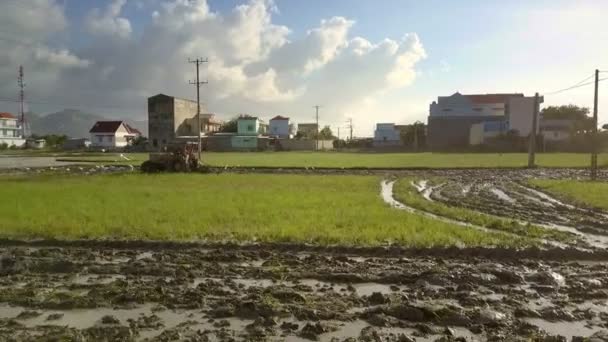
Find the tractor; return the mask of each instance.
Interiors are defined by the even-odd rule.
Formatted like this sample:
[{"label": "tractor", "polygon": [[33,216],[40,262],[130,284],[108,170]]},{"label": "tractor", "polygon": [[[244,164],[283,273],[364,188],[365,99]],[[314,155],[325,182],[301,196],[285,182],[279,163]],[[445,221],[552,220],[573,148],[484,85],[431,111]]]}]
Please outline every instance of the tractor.
[{"label": "tractor", "polygon": [[161,172],[189,172],[197,170],[199,166],[199,162],[197,156],[198,144],[191,142],[176,142],[165,147],[163,152],[150,153],[148,161],[142,163],[141,170],[148,173]]}]

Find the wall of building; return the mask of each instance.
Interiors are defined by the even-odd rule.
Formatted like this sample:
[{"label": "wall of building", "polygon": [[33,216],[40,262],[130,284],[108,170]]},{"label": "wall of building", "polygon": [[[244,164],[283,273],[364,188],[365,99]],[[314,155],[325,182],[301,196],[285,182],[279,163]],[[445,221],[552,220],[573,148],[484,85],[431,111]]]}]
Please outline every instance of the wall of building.
[{"label": "wall of building", "polygon": [[316,124],[298,124],[297,131],[302,133],[306,135],[315,134],[317,133],[318,129],[318,125]]},{"label": "wall of building", "polygon": [[231,151],[233,150],[232,145],[232,139],[233,135],[213,135],[202,138],[203,148],[208,151],[219,151],[217,152]]},{"label": "wall of building", "polygon": [[390,123],[385,123],[381,124],[377,124],[376,129],[374,133],[374,143],[388,143],[394,145],[395,142],[400,143],[401,141],[400,132],[396,129],[394,124]]},{"label": "wall of building", "polygon": [[14,138],[4,137],[0,137],[0,144],[5,144],[10,147],[11,146],[22,147],[25,145],[26,141],[26,140],[21,138],[17,138],[13,137]]},{"label": "wall of building", "polygon": [[551,141],[555,142],[560,141],[566,141],[571,138],[570,137],[571,135],[569,131],[557,130],[543,130],[541,133],[545,141]]},{"label": "wall of building", "polygon": [[[175,138],[174,116],[174,98],[168,96],[160,95],[148,98],[148,128],[149,142],[153,149],[160,149]],[[91,143],[94,144],[95,142],[91,136]]]},{"label": "wall of building", "polygon": [[470,130],[472,125],[488,121],[505,121],[505,116],[478,116],[464,117],[460,116],[456,117],[437,117],[429,116],[428,121],[428,129],[427,144],[431,150],[446,150],[465,147],[469,146],[470,138]]},{"label": "wall of building", "polygon": [[269,129],[268,134],[274,136],[284,137],[288,137],[290,136],[289,127],[289,120],[270,120],[269,125]]},{"label": "wall of building", "polygon": [[[197,112],[198,110],[196,102],[184,99],[174,98],[174,111],[173,118],[174,136],[188,136],[197,135],[198,131],[196,123],[193,125],[191,125],[190,120],[196,120]],[[201,113],[203,112],[203,108],[201,106]]]},{"label": "wall of building", "polygon": [[[277,142],[280,144],[282,150],[287,151],[312,151],[316,150],[315,148],[316,140],[294,139],[281,139]],[[334,148],[332,140],[318,140],[317,150],[333,150]]]},{"label": "wall of building", "polygon": [[430,106],[430,116],[437,117],[458,116],[462,117],[473,116],[505,116],[505,103],[474,103],[464,96],[459,94],[455,94],[451,96],[438,97],[438,102],[433,102]]},{"label": "wall of building", "polygon": [[[529,136],[532,131],[534,107],[534,97],[514,97],[509,99],[508,104],[508,113],[507,119],[509,123],[509,129],[518,131],[519,135],[523,137]],[[540,114],[537,120],[537,135],[540,131]]]},{"label": "wall of building", "polygon": [[259,125],[259,120],[257,119],[239,119],[237,122],[237,126],[238,126],[237,130],[239,135],[253,135],[257,136],[258,135]]},{"label": "wall of building", "polygon": [[257,135],[255,136],[242,136],[238,135],[236,136],[232,136],[231,139],[231,144],[233,149],[238,150],[257,150],[258,148],[258,139]]}]

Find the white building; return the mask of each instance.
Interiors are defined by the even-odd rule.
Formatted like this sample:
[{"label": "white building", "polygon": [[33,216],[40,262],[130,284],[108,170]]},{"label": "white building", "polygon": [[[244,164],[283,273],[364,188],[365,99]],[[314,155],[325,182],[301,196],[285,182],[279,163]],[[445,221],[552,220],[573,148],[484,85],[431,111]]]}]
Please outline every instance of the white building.
[{"label": "white building", "polygon": [[141,136],[140,132],[122,121],[97,121],[89,132],[90,134],[91,147],[104,148],[119,148],[129,146],[135,138]]},{"label": "white building", "polygon": [[571,138],[571,133],[574,128],[575,121],[570,119],[542,119],[540,123],[540,128],[542,136],[545,141],[551,141],[555,142],[560,141],[565,141]]},{"label": "white building", "polygon": [[13,146],[22,147],[27,140],[23,139],[21,126],[20,128],[17,118],[13,115],[9,113],[0,113],[0,144],[5,144],[9,146]]},{"label": "white building", "polygon": [[284,117],[279,115],[273,118],[269,121],[269,130],[268,135],[283,138],[290,138],[290,134],[291,134],[290,130],[289,117]]},{"label": "white building", "polygon": [[401,145],[400,130],[396,127],[394,123],[378,123],[374,132],[373,146],[397,146]]}]

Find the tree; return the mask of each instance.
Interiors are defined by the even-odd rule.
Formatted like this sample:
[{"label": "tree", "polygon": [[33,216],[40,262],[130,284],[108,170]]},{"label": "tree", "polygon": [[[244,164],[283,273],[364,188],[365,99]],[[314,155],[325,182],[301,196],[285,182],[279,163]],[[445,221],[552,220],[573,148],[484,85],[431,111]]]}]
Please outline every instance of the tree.
[{"label": "tree", "polygon": [[400,130],[400,134],[401,140],[404,145],[413,147],[414,149],[423,148],[426,146],[426,126],[423,122],[417,121],[410,125],[406,125]]},{"label": "tree", "polygon": [[144,146],[148,143],[148,139],[145,137],[140,135],[134,139],[133,140],[131,144],[133,145],[131,146]]},{"label": "tree", "polygon": [[222,125],[220,128],[220,132],[230,133],[234,133],[238,132],[238,118],[233,118],[223,124]]},{"label": "tree", "polygon": [[574,105],[564,105],[560,106],[550,106],[545,108],[541,111],[541,115],[544,120],[572,120],[573,122],[571,130],[573,134],[583,134],[590,133],[593,129],[594,123],[593,118],[589,117],[589,108],[585,107],[581,107]]},{"label": "tree", "polygon": [[318,138],[321,140],[332,140],[335,138],[331,129],[329,126],[325,126],[324,128],[319,131]]},{"label": "tree", "polygon": [[601,127],[605,130],[608,130],[608,124],[605,124]]},{"label": "tree", "polygon": [[571,105],[551,106],[547,107],[542,110],[540,114],[545,119],[563,119],[580,120],[584,120],[588,119],[589,108],[585,107],[580,107],[575,105],[569,104]]}]

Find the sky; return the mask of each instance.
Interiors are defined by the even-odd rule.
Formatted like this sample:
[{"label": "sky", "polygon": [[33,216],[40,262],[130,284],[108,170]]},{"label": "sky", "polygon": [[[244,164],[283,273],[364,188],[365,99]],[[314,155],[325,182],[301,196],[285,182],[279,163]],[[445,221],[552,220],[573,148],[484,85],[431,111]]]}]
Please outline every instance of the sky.
[{"label": "sky", "polygon": [[[546,96],[543,106],[569,104],[593,107],[593,88],[591,84],[564,92],[554,93],[591,77],[595,69],[608,70],[608,26],[604,21],[608,14],[608,0],[489,0],[483,1],[331,0],[0,0],[0,101],[0,111],[18,112],[17,71],[20,64],[25,68],[27,109],[41,114],[73,108],[114,118],[146,119],[148,97],[161,93],[186,98],[196,99],[196,88],[188,83],[195,78],[195,68],[187,59],[201,57],[209,60],[201,69],[201,78],[209,83],[200,87],[204,110],[226,119],[245,113],[268,119],[276,115],[290,116],[294,122],[313,122],[315,113],[313,106],[320,105],[320,124],[345,130],[348,117],[353,119],[355,136],[370,136],[377,122],[408,123],[427,120],[429,103],[439,97],[453,94],[517,92],[532,96],[536,92]],[[608,88],[608,81],[599,84],[600,122],[608,122]]]}]

